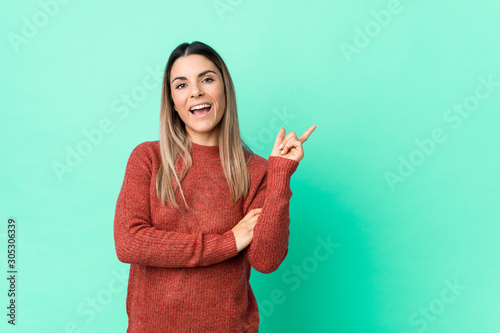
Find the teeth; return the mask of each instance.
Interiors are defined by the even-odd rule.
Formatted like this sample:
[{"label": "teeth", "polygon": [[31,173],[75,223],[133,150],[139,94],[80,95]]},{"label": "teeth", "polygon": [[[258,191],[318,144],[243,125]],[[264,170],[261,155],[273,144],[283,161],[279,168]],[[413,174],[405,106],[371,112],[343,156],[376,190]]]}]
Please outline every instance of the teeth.
[{"label": "teeth", "polygon": [[205,108],[212,106],[209,104],[202,104],[197,106],[196,106],[190,109],[191,111],[194,110]]}]

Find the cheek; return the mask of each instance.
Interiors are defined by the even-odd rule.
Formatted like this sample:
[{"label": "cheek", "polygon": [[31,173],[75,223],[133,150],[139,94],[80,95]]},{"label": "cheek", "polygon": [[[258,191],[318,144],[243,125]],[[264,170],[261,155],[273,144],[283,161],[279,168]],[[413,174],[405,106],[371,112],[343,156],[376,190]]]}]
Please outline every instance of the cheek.
[{"label": "cheek", "polygon": [[178,110],[181,106],[182,104],[180,100],[177,96],[173,95],[172,97],[172,101],[175,109],[178,111]]},{"label": "cheek", "polygon": [[220,107],[223,109],[225,108],[226,101],[225,98],[224,89],[223,87],[219,87],[214,93],[215,98],[216,97]]}]

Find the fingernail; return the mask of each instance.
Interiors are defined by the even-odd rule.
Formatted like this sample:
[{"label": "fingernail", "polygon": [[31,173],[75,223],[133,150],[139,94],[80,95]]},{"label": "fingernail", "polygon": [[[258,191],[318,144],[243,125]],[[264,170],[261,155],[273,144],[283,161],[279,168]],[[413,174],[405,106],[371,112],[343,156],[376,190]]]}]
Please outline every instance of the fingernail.
[{"label": "fingernail", "polygon": [[281,152],[282,155],[284,153],[284,149],[282,149]]},{"label": "fingernail", "polygon": [[280,150],[283,146],[283,142],[282,144],[280,144],[279,148]]}]

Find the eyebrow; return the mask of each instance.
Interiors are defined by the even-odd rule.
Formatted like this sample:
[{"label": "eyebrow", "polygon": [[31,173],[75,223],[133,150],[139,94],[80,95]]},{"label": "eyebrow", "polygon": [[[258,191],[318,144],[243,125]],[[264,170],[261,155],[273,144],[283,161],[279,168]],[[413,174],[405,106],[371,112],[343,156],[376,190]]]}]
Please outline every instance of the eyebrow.
[{"label": "eyebrow", "polygon": [[[199,73],[198,76],[199,77],[203,76],[210,72],[211,72],[217,75],[217,73],[215,71],[211,70],[206,70],[206,71]],[[187,78],[185,77],[178,77],[174,78],[171,82],[172,84],[175,80],[179,79],[180,80],[187,80]]]}]

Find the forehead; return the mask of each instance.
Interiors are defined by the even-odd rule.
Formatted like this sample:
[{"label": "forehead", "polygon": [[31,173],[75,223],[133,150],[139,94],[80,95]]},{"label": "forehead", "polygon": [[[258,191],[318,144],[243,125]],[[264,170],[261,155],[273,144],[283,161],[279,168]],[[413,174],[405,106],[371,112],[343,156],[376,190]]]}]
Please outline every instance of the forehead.
[{"label": "forehead", "polygon": [[201,55],[195,54],[191,54],[193,55],[184,56],[177,59],[174,63],[171,70],[171,77],[182,76],[190,77],[191,76],[195,77],[200,73],[206,70],[212,70],[219,74],[217,67],[212,61],[205,57]]}]

